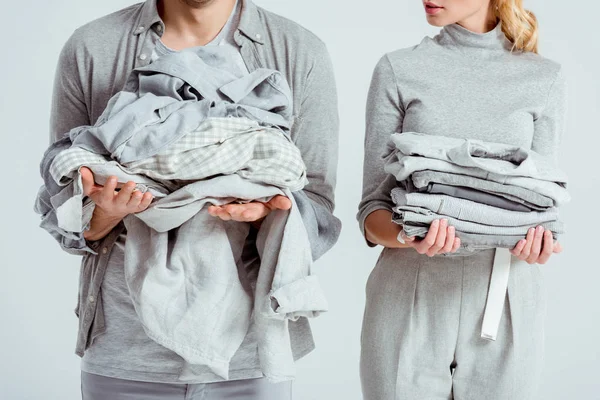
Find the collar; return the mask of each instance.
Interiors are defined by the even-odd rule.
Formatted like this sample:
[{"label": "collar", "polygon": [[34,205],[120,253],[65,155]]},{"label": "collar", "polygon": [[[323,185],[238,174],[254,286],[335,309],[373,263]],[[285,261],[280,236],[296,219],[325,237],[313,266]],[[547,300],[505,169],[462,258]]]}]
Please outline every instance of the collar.
[{"label": "collar", "polygon": [[[242,0],[242,5],[241,16],[239,25],[236,29],[251,40],[260,44],[264,44],[265,36],[265,31],[264,26],[260,19],[258,7],[250,0]],[[133,35],[140,35],[157,24],[160,24],[154,29],[164,30],[164,24],[158,13],[157,6],[157,0],[146,0],[142,5],[140,17],[136,26],[133,31]]]},{"label": "collar", "polygon": [[466,48],[475,48],[493,50],[499,50],[506,49],[511,47],[511,43],[506,37],[502,30],[502,23],[498,22],[494,29],[488,32],[480,33],[469,30],[456,23],[450,24],[443,27],[437,38],[438,43],[447,46],[456,46]]}]

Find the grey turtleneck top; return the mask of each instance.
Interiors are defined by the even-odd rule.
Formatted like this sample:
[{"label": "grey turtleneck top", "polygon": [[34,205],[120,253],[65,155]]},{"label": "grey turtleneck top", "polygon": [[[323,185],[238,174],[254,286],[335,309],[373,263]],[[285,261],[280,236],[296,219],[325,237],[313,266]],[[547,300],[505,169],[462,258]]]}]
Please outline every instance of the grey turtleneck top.
[{"label": "grey turtleneck top", "polygon": [[434,38],[426,37],[418,45],[388,53],[381,58],[374,71],[367,101],[363,192],[357,216],[361,230],[364,234],[364,221],[369,214],[380,209],[392,210],[390,192],[397,184],[394,177],[385,173],[383,155],[390,135],[396,132],[416,132],[505,143],[530,148],[557,161],[557,156],[562,135],[566,105],[566,83],[559,64],[534,53],[515,51],[511,52],[512,44],[505,36],[499,23],[493,30],[483,34],[470,31],[457,24],[446,25]]}]

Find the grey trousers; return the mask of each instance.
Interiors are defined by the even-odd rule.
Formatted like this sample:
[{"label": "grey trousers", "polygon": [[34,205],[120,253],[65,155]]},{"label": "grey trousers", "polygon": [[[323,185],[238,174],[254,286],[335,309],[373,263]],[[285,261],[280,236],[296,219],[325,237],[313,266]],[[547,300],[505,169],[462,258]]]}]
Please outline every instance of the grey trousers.
[{"label": "grey trousers", "polygon": [[292,381],[272,383],[263,378],[219,382],[203,384],[178,384],[156,383],[125,380],[92,374],[82,371],[81,380],[82,400],[292,400]]},{"label": "grey trousers", "polygon": [[490,249],[465,257],[428,257],[410,249],[384,249],[367,282],[366,302],[361,339],[360,374],[364,400],[477,400],[534,399],[541,373],[544,341],[543,326],[545,315],[545,292],[540,266],[517,261],[511,268],[507,294],[496,341],[481,339],[480,333],[495,249]]}]

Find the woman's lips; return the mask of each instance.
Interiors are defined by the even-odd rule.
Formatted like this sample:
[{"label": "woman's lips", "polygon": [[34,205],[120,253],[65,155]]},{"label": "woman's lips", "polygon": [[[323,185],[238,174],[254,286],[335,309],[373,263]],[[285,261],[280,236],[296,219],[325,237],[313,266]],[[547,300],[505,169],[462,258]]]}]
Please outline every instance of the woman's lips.
[{"label": "woman's lips", "polygon": [[425,4],[425,10],[428,15],[433,15],[439,12],[444,8],[437,5],[433,3],[428,2],[426,3]]}]

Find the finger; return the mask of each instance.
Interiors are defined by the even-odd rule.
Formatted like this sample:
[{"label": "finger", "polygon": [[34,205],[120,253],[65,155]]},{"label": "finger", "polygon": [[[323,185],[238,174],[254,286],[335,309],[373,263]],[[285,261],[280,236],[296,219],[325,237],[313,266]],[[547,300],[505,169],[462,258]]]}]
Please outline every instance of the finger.
[{"label": "finger", "polygon": [[230,221],[232,218],[230,214],[222,207],[215,209],[215,211],[216,215],[214,216],[226,221]]},{"label": "finger", "polygon": [[229,204],[222,206],[221,209],[225,211],[234,219],[242,218],[241,217],[242,212],[248,207],[248,204]]},{"label": "finger", "polygon": [[115,202],[120,206],[126,206],[129,201],[136,186],[135,182],[129,181],[121,188],[116,197]]},{"label": "finger", "polygon": [[83,193],[85,196],[89,196],[95,186],[93,174],[91,170],[89,168],[85,167],[80,167],[81,180],[82,178]]},{"label": "finger", "polygon": [[207,210],[210,215],[213,216],[217,216],[217,211],[218,213],[219,206],[210,205]]},{"label": "finger", "polygon": [[144,193],[140,202],[138,206],[137,207],[138,211],[136,212],[140,212],[146,210],[149,206],[153,200],[153,195],[149,192],[145,192],[147,193]]},{"label": "finger", "polygon": [[115,191],[117,184],[117,178],[113,176],[111,176],[106,182],[102,191],[100,194],[101,200],[103,204],[112,204],[115,195]]},{"label": "finger", "polygon": [[248,204],[238,205],[228,205],[223,208],[231,215],[232,219],[242,222],[251,222],[259,219],[266,215],[268,210],[267,206],[263,203],[257,202],[246,203]]},{"label": "finger", "polygon": [[292,204],[290,199],[286,197],[281,195],[277,195],[268,202],[268,204],[269,208],[274,209],[288,210],[292,208]]},{"label": "finger", "polygon": [[421,254],[426,253],[435,243],[438,234],[439,228],[439,220],[434,220],[431,224],[428,232],[424,239],[421,240],[418,245],[419,249],[423,252]]},{"label": "finger", "polygon": [[433,246],[428,250],[428,255],[432,256],[438,253],[444,246],[446,241],[447,231],[447,223],[448,223],[447,219],[442,219],[439,224],[439,228],[437,237]]},{"label": "finger", "polygon": [[460,249],[461,242],[460,238],[455,237],[453,245],[452,250],[453,253],[457,251],[458,251],[459,247]]},{"label": "finger", "polygon": [[554,246],[552,233],[550,230],[546,230],[543,235],[543,239],[542,248],[540,255],[537,261],[540,264],[545,264],[553,253],[553,248]]},{"label": "finger", "polygon": [[138,190],[135,190],[130,197],[130,199],[127,203],[126,205],[128,209],[137,210],[141,202],[144,195],[145,194]]},{"label": "finger", "polygon": [[515,246],[514,248],[509,251],[514,255],[518,257],[520,256],[527,242],[525,239],[521,239]]},{"label": "finger", "polygon": [[273,210],[263,203],[252,203],[255,207],[249,208],[242,213],[242,217],[244,221],[249,222],[254,222],[259,220],[267,216],[267,215]]},{"label": "finger", "polygon": [[535,233],[535,228],[530,228],[526,236],[526,243],[522,250],[520,256],[518,257],[522,260],[526,260],[529,256],[531,252],[531,248],[532,246]]},{"label": "finger", "polygon": [[265,217],[269,214],[270,210],[266,206],[260,210],[256,209],[250,210],[245,210],[242,214],[242,220],[246,222],[254,222],[259,220]]},{"label": "finger", "polygon": [[534,239],[531,247],[531,251],[526,261],[531,264],[536,263],[539,257],[541,251],[544,229],[542,226],[538,226],[535,231]]},{"label": "finger", "polygon": [[453,226],[449,226],[447,229],[446,239],[444,247],[441,250],[441,252],[446,253],[451,252],[455,243],[455,229]]},{"label": "finger", "polygon": [[553,252],[556,254],[561,253],[563,250],[562,244],[557,241],[554,243],[554,247]]}]

